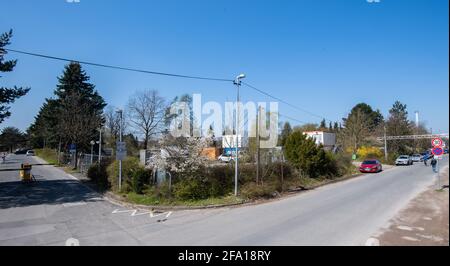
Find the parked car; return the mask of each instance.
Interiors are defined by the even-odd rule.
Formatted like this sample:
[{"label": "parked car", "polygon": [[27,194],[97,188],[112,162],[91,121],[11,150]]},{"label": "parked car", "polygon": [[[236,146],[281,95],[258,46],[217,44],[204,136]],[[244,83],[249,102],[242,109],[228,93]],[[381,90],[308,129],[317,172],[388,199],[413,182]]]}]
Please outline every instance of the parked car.
[{"label": "parked car", "polygon": [[449,154],[449,149],[445,148],[447,149],[444,149],[444,154]]},{"label": "parked car", "polygon": [[413,155],[412,156],[412,161],[415,162],[422,162],[424,160],[424,156],[423,156],[420,154],[415,154]]},{"label": "parked car", "polygon": [[17,149],[14,154],[17,155],[26,155],[27,153],[30,149]]},{"label": "parked car", "polygon": [[229,163],[233,161],[234,160],[234,156],[233,156],[230,154],[221,154],[223,155],[219,156],[218,160],[221,162],[225,163]]},{"label": "parked car", "polygon": [[29,150],[26,152],[26,156],[35,156],[35,152],[33,150]]},{"label": "parked car", "polygon": [[395,163],[397,166],[402,165],[413,165],[414,162],[413,161],[411,156],[406,155],[403,155],[399,156]]},{"label": "parked car", "polygon": [[377,160],[365,160],[361,165],[359,170],[360,170],[361,173],[377,173],[382,171],[383,169],[381,162],[380,162]]}]

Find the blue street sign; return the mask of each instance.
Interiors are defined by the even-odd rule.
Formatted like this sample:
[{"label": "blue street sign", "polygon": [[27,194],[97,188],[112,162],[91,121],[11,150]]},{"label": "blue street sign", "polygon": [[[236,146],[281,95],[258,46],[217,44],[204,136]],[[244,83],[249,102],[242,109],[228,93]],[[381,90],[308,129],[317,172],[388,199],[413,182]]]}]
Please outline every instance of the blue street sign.
[{"label": "blue street sign", "polygon": [[436,149],[435,147],[432,151],[432,153],[436,156],[442,156],[444,152],[444,150],[442,148],[438,147]]}]

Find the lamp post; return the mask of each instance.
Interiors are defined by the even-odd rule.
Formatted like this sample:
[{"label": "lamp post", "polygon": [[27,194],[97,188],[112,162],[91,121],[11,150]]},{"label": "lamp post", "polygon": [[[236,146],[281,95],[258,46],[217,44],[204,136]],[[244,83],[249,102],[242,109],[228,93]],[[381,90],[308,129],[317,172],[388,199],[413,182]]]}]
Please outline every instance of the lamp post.
[{"label": "lamp post", "polygon": [[100,126],[99,131],[99,155],[98,162],[100,166],[102,155],[102,129]]},{"label": "lamp post", "polygon": [[240,114],[240,107],[239,109],[240,101],[240,87],[242,83],[242,79],[246,78],[246,74],[239,74],[241,75],[237,76],[234,82],[237,88],[237,94],[236,115],[236,127],[235,131],[236,137],[236,141],[235,146],[236,144],[235,151],[235,196],[238,196],[238,187],[239,167],[239,132],[240,120],[239,122]]},{"label": "lamp post", "polygon": [[94,145],[97,143],[94,141],[92,141],[90,142],[91,146],[91,154],[90,163],[92,166],[93,162],[93,151]]},{"label": "lamp post", "polygon": [[384,128],[384,137],[385,153],[385,159],[387,163],[389,156],[388,157],[387,137],[387,129],[385,125]]},{"label": "lamp post", "polygon": [[[119,142],[122,143],[122,132],[123,116],[123,112],[122,110],[118,110],[117,113],[118,113],[120,118],[119,127]],[[122,185],[122,161],[120,158],[119,163],[119,191],[121,191]]]}]

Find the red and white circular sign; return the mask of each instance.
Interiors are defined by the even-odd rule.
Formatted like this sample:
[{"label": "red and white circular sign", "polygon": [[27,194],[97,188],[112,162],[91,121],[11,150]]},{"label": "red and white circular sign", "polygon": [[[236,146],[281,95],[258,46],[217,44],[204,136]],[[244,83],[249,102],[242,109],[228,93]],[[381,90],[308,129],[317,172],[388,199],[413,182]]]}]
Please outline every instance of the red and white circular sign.
[{"label": "red and white circular sign", "polygon": [[443,143],[442,139],[438,138],[436,138],[432,140],[432,143],[433,147],[442,147]]}]

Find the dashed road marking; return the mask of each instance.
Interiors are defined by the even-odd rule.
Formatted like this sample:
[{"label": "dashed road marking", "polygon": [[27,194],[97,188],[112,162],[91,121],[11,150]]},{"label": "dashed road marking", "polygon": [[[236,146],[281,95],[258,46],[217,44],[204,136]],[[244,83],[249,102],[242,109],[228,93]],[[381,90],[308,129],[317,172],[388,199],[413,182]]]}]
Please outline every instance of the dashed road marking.
[{"label": "dashed road marking", "polygon": [[148,211],[140,213],[139,214],[139,210],[123,210],[117,209],[113,211],[112,214],[118,214],[129,213],[131,217],[135,217],[140,216],[147,215],[151,218],[154,218],[166,215],[165,216],[166,219],[170,217],[171,216],[173,212],[168,212],[156,213],[152,211]]},{"label": "dashed road marking", "polygon": [[402,239],[413,242],[417,242],[420,240],[412,237],[402,237]]},{"label": "dashed road marking", "polygon": [[398,229],[405,231],[413,231],[413,228],[406,226],[397,226]]}]

